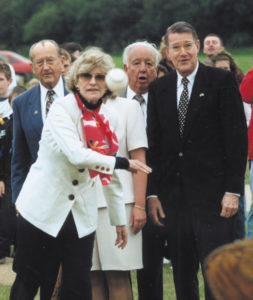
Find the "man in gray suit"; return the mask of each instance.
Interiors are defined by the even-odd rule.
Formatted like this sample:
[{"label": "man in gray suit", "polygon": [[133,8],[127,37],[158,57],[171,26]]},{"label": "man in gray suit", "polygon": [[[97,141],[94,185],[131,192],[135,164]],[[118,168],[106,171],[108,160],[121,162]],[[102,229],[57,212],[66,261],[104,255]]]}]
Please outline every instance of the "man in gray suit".
[{"label": "man in gray suit", "polygon": [[124,69],[128,76],[128,87],[124,90],[119,93],[119,96],[139,101],[146,121],[146,116],[148,93],[148,87],[151,82],[157,77],[157,66],[160,59],[160,55],[155,45],[147,42],[146,40],[141,42],[136,42],[129,45],[124,49],[123,56]]}]

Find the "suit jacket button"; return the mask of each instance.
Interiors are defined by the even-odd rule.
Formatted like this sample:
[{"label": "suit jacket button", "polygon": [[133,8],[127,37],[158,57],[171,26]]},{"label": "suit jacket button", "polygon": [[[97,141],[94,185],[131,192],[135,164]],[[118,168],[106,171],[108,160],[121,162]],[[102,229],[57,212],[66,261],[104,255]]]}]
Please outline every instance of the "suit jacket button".
[{"label": "suit jacket button", "polygon": [[101,166],[101,170],[104,170],[106,168],[102,167]]},{"label": "suit jacket button", "polygon": [[96,166],[96,169],[99,169],[99,166]]},{"label": "suit jacket button", "polygon": [[179,157],[183,157],[183,152],[179,152],[178,156],[179,154]]},{"label": "suit jacket button", "polygon": [[68,197],[68,199],[72,201],[73,200],[75,199],[75,196],[72,194],[71,193]]},{"label": "suit jacket button", "polygon": [[85,169],[83,167],[82,169],[78,169],[79,172],[81,173],[85,171]]},{"label": "suit jacket button", "polygon": [[106,171],[109,172],[110,170],[110,168],[106,168]]},{"label": "suit jacket button", "polygon": [[78,179],[77,181],[76,179],[72,181],[72,183],[74,186],[78,185]]},{"label": "suit jacket button", "polygon": [[176,175],[178,178],[180,176],[180,172],[177,172]]}]

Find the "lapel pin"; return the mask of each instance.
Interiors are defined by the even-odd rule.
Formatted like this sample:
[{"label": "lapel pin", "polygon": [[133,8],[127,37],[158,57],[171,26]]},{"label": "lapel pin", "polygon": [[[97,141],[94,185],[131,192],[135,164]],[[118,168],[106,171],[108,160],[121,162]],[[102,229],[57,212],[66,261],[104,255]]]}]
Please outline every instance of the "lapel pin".
[{"label": "lapel pin", "polygon": [[38,114],[38,110],[35,110],[34,113],[35,115]]},{"label": "lapel pin", "polygon": [[206,95],[204,93],[200,93],[199,96],[200,97],[204,97]]}]

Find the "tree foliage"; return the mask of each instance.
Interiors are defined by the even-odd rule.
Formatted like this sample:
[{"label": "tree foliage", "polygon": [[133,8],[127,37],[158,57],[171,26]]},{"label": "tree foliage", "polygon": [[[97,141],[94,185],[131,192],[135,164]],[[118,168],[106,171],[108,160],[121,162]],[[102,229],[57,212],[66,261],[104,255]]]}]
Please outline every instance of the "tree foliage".
[{"label": "tree foliage", "polygon": [[190,22],[196,29],[201,39],[208,33],[214,32],[221,36],[227,45],[235,46],[250,45],[253,41],[252,29],[253,25],[253,0],[194,0],[190,1],[184,0],[171,1],[167,0],[44,0],[1,0],[0,37],[0,47],[14,50],[44,38],[54,39],[58,42],[76,41],[85,46],[94,45],[102,47],[108,51],[116,51],[123,48],[127,44],[138,39],[147,39],[153,42],[159,43],[162,36],[169,25],[176,21],[183,20]]}]

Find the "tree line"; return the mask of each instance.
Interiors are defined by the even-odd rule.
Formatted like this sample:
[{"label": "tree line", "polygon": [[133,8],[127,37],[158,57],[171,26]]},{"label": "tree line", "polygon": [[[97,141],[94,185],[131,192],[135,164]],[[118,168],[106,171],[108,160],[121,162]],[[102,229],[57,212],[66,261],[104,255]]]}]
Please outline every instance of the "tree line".
[{"label": "tree line", "polygon": [[102,47],[107,51],[114,52],[121,50],[129,43],[142,38],[158,44],[167,27],[174,22],[184,20],[194,25],[201,40],[208,33],[212,32],[216,33],[222,37],[227,46],[236,47],[253,45],[253,0],[178,0],[174,1],[170,0],[0,0],[1,5],[0,32],[0,49],[8,49],[15,50],[29,46],[34,42],[44,38],[54,39],[59,43],[74,41],[79,43],[83,46],[94,45]]}]

